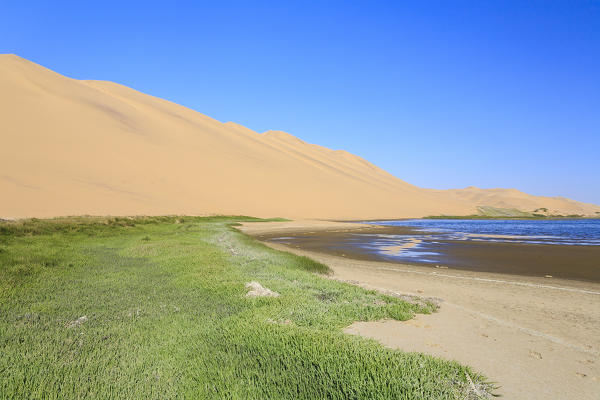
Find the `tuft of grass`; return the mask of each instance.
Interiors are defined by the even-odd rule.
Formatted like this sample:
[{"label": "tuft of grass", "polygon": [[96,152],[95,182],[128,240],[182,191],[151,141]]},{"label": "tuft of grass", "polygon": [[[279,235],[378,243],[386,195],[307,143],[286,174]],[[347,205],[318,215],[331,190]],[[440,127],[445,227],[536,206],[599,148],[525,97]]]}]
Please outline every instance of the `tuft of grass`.
[{"label": "tuft of grass", "polygon": [[295,259],[297,267],[303,269],[307,271],[314,272],[322,274],[330,274],[331,272],[330,268],[324,264],[321,263],[304,256],[296,256]]},{"label": "tuft of grass", "polygon": [[[136,398],[327,399],[439,399],[474,398],[464,373],[468,373],[478,385],[486,385],[483,377],[456,363],[419,354],[388,350],[374,341],[343,334],[342,329],[353,322],[391,318],[405,321],[418,312],[431,312],[434,306],[415,304],[320,276],[329,268],[307,258],[276,251],[230,228],[239,220],[258,220],[245,217],[169,217],[100,218],[88,217],[0,222],[0,399]],[[244,284],[253,280],[281,294],[276,298],[246,298]]]}]

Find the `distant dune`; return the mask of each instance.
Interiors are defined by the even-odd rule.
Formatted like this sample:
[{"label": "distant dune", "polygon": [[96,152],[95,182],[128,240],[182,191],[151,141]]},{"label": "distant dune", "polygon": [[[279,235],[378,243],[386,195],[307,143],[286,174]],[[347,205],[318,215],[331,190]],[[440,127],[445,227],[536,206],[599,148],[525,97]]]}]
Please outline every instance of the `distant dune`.
[{"label": "distant dune", "polygon": [[550,213],[596,215],[600,207],[562,198],[539,197],[508,189],[481,189],[439,190],[421,189],[397,178],[361,158],[346,152],[309,144],[285,132],[273,131],[258,133],[232,122],[223,123],[184,107],[111,82],[73,80],[14,55],[0,55],[0,218],[63,216],[67,215],[240,214],[264,217],[277,216],[295,218],[362,219],[416,217],[431,215],[463,215],[476,213],[479,206],[514,208],[525,211],[547,208]]}]

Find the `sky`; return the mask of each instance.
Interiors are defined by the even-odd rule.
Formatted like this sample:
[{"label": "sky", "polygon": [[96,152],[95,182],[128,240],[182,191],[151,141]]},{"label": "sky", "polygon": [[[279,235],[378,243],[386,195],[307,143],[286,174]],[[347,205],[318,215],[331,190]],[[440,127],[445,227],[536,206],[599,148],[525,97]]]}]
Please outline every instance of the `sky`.
[{"label": "sky", "polygon": [[224,122],[234,121],[257,131],[283,130],[309,142],[359,155],[406,181],[427,188],[497,187],[516,188],[535,195],[563,196],[600,205],[600,0],[346,1],[271,1],[162,2],[13,1],[0,1],[0,53],[14,53],[72,78],[110,80],[186,106]]}]

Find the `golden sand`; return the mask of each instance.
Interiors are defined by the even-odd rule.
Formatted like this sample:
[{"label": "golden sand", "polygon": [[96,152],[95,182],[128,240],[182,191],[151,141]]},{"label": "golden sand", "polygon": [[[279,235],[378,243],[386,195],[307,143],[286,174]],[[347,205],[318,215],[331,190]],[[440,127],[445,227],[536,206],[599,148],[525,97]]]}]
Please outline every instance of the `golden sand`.
[{"label": "golden sand", "polygon": [[520,192],[466,189],[459,191],[435,191],[418,188],[395,177],[361,158],[343,151],[336,151],[305,142],[287,133],[272,130],[261,134],[231,122],[223,123],[187,108],[111,82],[73,80],[14,55],[0,55],[0,194],[0,218],[62,216],[66,215],[215,214],[241,214],[262,217],[316,218],[329,219],[363,219],[417,217],[436,214],[462,215],[475,213],[478,205],[498,205],[529,210],[544,207],[566,214],[594,214],[600,207],[568,200],[530,196]]}]

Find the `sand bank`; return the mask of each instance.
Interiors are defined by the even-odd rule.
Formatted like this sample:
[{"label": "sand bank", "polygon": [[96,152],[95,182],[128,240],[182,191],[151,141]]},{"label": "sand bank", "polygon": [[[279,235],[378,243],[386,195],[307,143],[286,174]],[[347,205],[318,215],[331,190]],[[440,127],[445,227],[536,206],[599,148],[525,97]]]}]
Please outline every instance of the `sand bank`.
[{"label": "sand bank", "polygon": [[[439,312],[431,315],[420,315],[408,322],[388,321],[354,324],[347,328],[347,332],[373,338],[390,347],[411,351],[418,351],[468,364],[497,382],[501,389],[497,391],[508,399],[597,399],[600,392],[600,285],[596,283],[450,269],[441,269],[357,259],[305,250],[269,243],[271,247],[308,256],[333,268],[335,278],[370,288],[414,295],[437,297],[443,300]],[[266,227],[247,223],[241,229],[248,234],[266,234]],[[310,229],[310,221],[302,221],[302,229]],[[344,229],[337,224],[335,230]]]},{"label": "sand bank", "polygon": [[375,226],[362,223],[329,221],[323,220],[292,220],[294,221],[274,222],[255,222],[242,224],[242,231],[253,236],[268,235],[269,237],[286,234],[291,234],[306,233],[310,234],[318,232],[345,232],[368,229],[378,229]]}]

